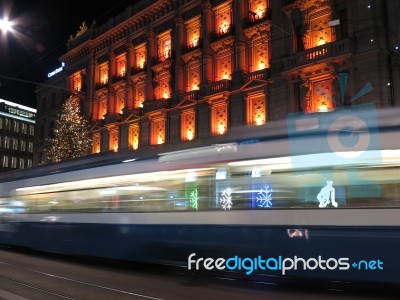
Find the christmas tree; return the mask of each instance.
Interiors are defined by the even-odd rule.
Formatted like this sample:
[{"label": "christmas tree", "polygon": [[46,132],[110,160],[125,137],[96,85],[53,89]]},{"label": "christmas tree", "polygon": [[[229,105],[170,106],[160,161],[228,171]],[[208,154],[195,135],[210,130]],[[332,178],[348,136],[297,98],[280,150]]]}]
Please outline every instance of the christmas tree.
[{"label": "christmas tree", "polygon": [[86,155],[91,147],[92,142],[90,138],[89,127],[85,119],[80,114],[80,108],[79,101],[70,97],[63,105],[61,113],[56,119],[53,137],[47,139],[49,146],[46,151],[48,159],[53,162],[74,158]]}]

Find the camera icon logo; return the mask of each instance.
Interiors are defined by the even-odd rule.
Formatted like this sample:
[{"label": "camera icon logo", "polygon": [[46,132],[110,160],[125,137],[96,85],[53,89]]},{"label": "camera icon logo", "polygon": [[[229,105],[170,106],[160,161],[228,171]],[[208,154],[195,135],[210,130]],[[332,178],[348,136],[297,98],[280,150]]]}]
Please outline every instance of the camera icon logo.
[{"label": "camera icon logo", "polygon": [[[286,119],[292,165],[294,171],[306,172],[310,170],[323,173],[329,177],[328,181],[321,180],[321,186],[331,182],[337,168],[342,168],[341,172],[345,171],[345,187],[333,187],[336,192],[336,198],[330,194],[331,204],[335,207],[346,205],[346,199],[355,198],[378,197],[382,194],[379,183],[359,176],[359,170],[356,166],[364,166],[380,164],[381,160],[381,149],[376,108],[372,103],[348,107],[337,107],[334,112],[308,114],[298,113],[290,114]],[[326,207],[330,201],[324,201],[321,188],[320,194],[316,195],[319,202],[319,207]]]},{"label": "camera icon logo", "polygon": [[[299,113],[294,113],[288,114],[286,120],[288,132],[289,144],[293,168],[315,167],[347,165],[348,164],[379,163],[381,160],[379,133],[376,109],[374,104],[364,104],[360,105],[343,107],[337,107],[334,112],[309,114]],[[306,162],[303,155],[312,154]]]}]

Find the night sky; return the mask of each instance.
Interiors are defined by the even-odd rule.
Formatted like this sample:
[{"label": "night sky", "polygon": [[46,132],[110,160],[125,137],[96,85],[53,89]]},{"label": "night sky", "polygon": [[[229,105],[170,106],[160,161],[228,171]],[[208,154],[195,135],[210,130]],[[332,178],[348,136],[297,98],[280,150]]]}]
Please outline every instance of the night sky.
[{"label": "night sky", "polygon": [[6,16],[14,23],[12,32],[5,33],[0,31],[0,99],[8,100],[14,102],[36,108],[36,97],[34,92],[36,88],[36,83],[44,83],[49,72],[59,67],[62,63],[57,59],[67,52],[66,44],[70,35],[75,35],[84,20],[89,27],[95,19],[98,26],[104,23],[111,17],[119,14],[127,7],[137,2],[136,0],[129,0],[109,1],[105,3],[80,0],[71,0],[67,1],[59,0],[19,0],[15,1],[9,0],[0,0],[0,18],[2,19]]}]

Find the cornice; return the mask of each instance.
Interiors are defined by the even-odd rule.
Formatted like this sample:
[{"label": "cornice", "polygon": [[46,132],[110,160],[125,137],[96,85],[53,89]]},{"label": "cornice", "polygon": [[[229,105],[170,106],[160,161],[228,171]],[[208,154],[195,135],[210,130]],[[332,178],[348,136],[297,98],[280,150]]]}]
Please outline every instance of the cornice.
[{"label": "cornice", "polygon": [[202,56],[202,52],[200,48],[198,48],[181,55],[182,60],[186,63],[184,64],[186,64],[200,60]]},{"label": "cornice", "polygon": [[[83,42],[70,50],[60,58],[69,65],[73,64],[94,52],[98,53],[108,49],[122,40],[133,39],[140,35],[146,34],[150,26],[155,27],[174,14],[179,7],[179,11],[184,11],[186,6],[193,5],[193,0],[164,0],[160,1],[157,1],[146,8],[136,13],[131,15],[125,20],[114,26],[104,30],[104,32],[98,32],[107,27],[107,23],[97,27],[89,28],[88,31],[92,31],[90,35],[88,34],[89,39]],[[117,16],[109,20],[109,22],[115,21]]]},{"label": "cornice", "polygon": [[103,98],[107,96],[108,94],[108,90],[104,88],[102,89],[101,89],[95,92],[96,97],[100,99],[101,98]]},{"label": "cornice", "polygon": [[271,22],[272,21],[266,20],[261,23],[258,23],[251,26],[247,28],[243,29],[243,33],[245,34],[247,38],[252,39],[260,38],[265,36],[268,39],[270,39],[270,34]]},{"label": "cornice", "polygon": [[131,76],[131,78],[134,84],[139,83],[137,82],[142,82],[146,79],[147,75],[148,74],[144,71],[143,71],[139,73],[137,73]]},{"label": "cornice", "polygon": [[126,81],[124,80],[122,80],[115,83],[112,83],[112,86],[114,90],[115,91],[117,92],[121,90],[124,90],[126,86]]},{"label": "cornice", "polygon": [[234,46],[235,37],[230,35],[225,37],[211,43],[210,45],[214,52],[218,54],[219,53],[224,50],[229,49]]},{"label": "cornice", "polygon": [[317,11],[325,8],[329,8],[329,12],[331,12],[332,4],[332,0],[297,0],[291,4],[284,7],[283,10],[287,17],[291,17],[291,14],[293,10],[298,9],[302,12],[307,14],[311,14]]},{"label": "cornice", "polygon": [[169,70],[172,64],[171,59],[169,59],[165,61],[157,64],[151,67],[152,70],[157,73],[169,72]]}]

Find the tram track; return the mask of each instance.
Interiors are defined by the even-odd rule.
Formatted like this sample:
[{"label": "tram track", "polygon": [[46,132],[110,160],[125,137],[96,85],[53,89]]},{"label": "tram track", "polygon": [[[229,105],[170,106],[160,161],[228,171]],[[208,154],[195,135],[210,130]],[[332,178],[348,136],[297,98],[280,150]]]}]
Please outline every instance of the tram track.
[{"label": "tram track", "polygon": [[9,276],[0,275],[1,280],[6,280],[13,283],[35,290],[39,291],[46,294],[58,297],[63,299],[74,300],[83,300],[85,299],[78,298],[65,294],[64,294],[46,289],[39,286],[35,285],[13,278],[7,277]]},{"label": "tram track", "polygon": [[[62,299],[75,300],[84,300],[89,298],[76,296],[71,293],[65,293],[46,287],[46,285],[55,286],[65,286],[65,283],[71,284],[79,290],[83,290],[89,287],[91,290],[96,289],[98,290],[97,294],[103,294],[105,290],[109,294],[113,294],[118,299],[122,299],[121,295],[128,297],[133,297],[134,299],[165,300],[162,298],[143,294],[102,285],[86,281],[76,279],[48,272],[46,272],[3,261],[0,261],[0,265],[3,266],[0,271],[0,279],[2,279],[17,285],[23,286],[26,288],[37,291],[41,293]],[[27,278],[34,278],[35,283],[31,282],[27,280],[17,279],[16,276],[4,275],[4,265],[18,271],[15,273],[21,275],[21,272],[29,273],[33,276],[21,276]],[[56,284],[51,283],[55,280],[60,282]],[[96,296],[89,299],[98,299]],[[40,281],[38,277],[42,277]]]}]

